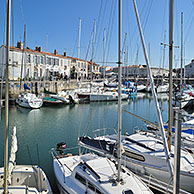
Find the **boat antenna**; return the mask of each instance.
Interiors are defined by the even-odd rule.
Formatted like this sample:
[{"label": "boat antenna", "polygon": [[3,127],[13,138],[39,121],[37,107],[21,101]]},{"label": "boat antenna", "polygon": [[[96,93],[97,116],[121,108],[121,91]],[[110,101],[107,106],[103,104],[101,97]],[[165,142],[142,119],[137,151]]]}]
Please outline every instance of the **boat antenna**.
[{"label": "boat antenna", "polygon": [[[170,154],[168,148],[167,142],[164,129],[162,117],[160,110],[159,105],[156,94],[156,91],[155,91],[153,78],[150,66],[149,58],[148,57],[146,48],[145,43],[141,26],[139,18],[139,16],[137,8],[136,2],[137,1],[133,0],[134,7],[137,21],[138,26],[140,35],[145,58],[147,66],[147,69],[151,85],[152,93],[152,94],[154,101],[156,109],[157,116],[158,122],[160,129],[163,142],[164,146],[164,151],[166,156],[167,162],[169,169],[171,178],[173,178],[173,169],[170,162]],[[170,96],[169,97],[170,99]]]},{"label": "boat antenna", "polygon": [[6,83],[5,103],[5,120],[4,145],[4,194],[8,194],[8,141],[9,123],[8,121],[9,117],[8,113],[9,109],[9,70],[9,59],[10,41],[10,16],[11,4],[11,0],[7,0],[7,10],[6,8],[7,14],[7,30],[6,35],[7,33],[6,40],[6,73],[5,77]]},{"label": "boat antenna", "polygon": [[121,107],[121,75],[122,53],[122,37],[121,39],[122,33],[122,28],[121,30],[122,22],[122,14],[121,16],[122,8],[122,0],[119,0],[118,13],[119,11],[118,26],[118,59],[118,145],[117,143],[118,149],[118,171],[117,182],[120,182],[121,178],[121,124],[121,112],[122,114]]}]

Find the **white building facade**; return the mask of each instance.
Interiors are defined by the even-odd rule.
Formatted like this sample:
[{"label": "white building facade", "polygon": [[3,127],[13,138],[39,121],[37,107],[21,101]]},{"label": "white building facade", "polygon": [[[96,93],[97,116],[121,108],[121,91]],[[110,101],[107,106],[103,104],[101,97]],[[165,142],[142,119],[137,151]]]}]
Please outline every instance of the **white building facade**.
[{"label": "white building facade", "polygon": [[[23,45],[21,43],[16,46],[18,47],[10,47],[9,68],[9,79],[12,80],[17,80],[25,78],[25,79],[30,80],[41,80],[45,79],[47,80],[51,78],[53,76],[57,76],[62,78],[66,77],[70,77],[71,59],[67,57],[62,55],[58,55],[58,54],[55,49],[54,55],[53,53],[49,53],[43,52],[41,51],[41,47],[36,47],[36,50],[28,49],[23,50]],[[5,67],[6,59],[5,52],[6,48],[4,45],[0,47],[0,78],[2,78],[5,74]]]},{"label": "white building facade", "polygon": [[193,78],[194,76],[194,59],[192,59],[190,63],[187,65],[185,65],[185,77],[189,78]]},{"label": "white building facade", "polygon": [[[122,73],[123,77],[139,77],[143,78],[147,77],[148,73],[147,75],[147,69],[146,65],[135,65],[131,66],[123,66],[122,69]],[[155,67],[151,67],[151,71],[153,76],[156,77],[160,76],[161,77],[167,77],[169,73],[169,70],[161,68]],[[116,67],[112,70],[116,73],[118,73],[118,67]]]}]

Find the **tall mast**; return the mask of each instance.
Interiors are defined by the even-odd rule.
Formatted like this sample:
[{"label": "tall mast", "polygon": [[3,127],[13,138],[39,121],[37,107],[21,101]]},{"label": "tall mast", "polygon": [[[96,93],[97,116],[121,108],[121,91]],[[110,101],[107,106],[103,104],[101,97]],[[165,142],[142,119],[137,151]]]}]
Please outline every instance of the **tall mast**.
[{"label": "tall mast", "polygon": [[181,12],[181,69],[180,74],[181,72],[180,79],[180,89],[181,95],[183,91],[182,90],[182,83],[183,85],[182,80],[183,77],[182,76],[183,71],[182,73],[183,69],[183,12]]},{"label": "tall mast", "polygon": [[94,24],[93,37],[92,50],[92,55],[91,68],[91,81],[93,78],[93,65],[94,53],[95,43],[95,39],[96,33],[95,35],[96,31],[96,20],[94,20]]},{"label": "tall mast", "polygon": [[[80,17],[79,26],[79,32],[78,37],[79,35],[78,42],[78,60],[80,57],[80,45],[81,31],[81,19]],[[77,80],[78,82],[79,72],[79,66],[78,69]]]},{"label": "tall mast", "polygon": [[26,45],[26,23],[24,26],[24,41],[23,46],[24,54],[23,52],[24,56],[23,58],[24,70],[24,83],[26,79],[26,51],[25,53]]},{"label": "tall mast", "polygon": [[124,68],[123,71],[124,69],[123,76],[126,77],[126,53],[127,55],[126,49],[127,45],[126,47],[127,35],[127,33],[125,33],[125,37],[124,40],[122,53],[124,53],[124,59],[123,57],[124,63]]},{"label": "tall mast", "polygon": [[165,63],[165,58],[166,44],[166,31],[165,29],[164,35],[164,39],[163,43],[160,44],[163,45],[163,52],[162,65],[162,71],[161,69],[162,74],[162,78],[161,85],[163,85],[163,71]]},{"label": "tall mast", "polygon": [[81,23],[82,21],[80,17],[79,26],[79,34],[78,47],[78,58],[80,58],[80,46],[81,32]]},{"label": "tall mast", "polygon": [[25,52],[26,38],[26,25],[24,25],[24,36],[23,45],[22,60],[21,68],[20,81],[20,92],[22,87],[21,83],[22,85],[22,79],[24,73],[24,81],[25,83],[26,75],[26,66],[25,61],[26,63],[25,58]]},{"label": "tall mast", "polygon": [[174,4],[174,0],[170,0],[169,3],[169,103],[168,112],[169,116],[168,125],[168,145],[169,151],[171,151],[171,147],[172,125],[172,89],[173,85],[172,75],[173,59],[173,14]]},{"label": "tall mast", "polygon": [[[2,106],[1,102],[2,104],[2,100],[3,86],[3,82],[5,77],[4,74],[4,68],[5,64],[4,59],[5,53],[3,48],[2,50],[2,78],[1,83],[0,98],[0,120],[1,122],[2,110]],[[4,28],[4,32],[3,45],[5,45],[5,41],[6,31],[6,19],[5,17]]]},{"label": "tall mast", "polygon": [[[104,27],[104,33],[103,44],[104,42],[103,47],[103,66],[105,66],[105,59],[106,45],[106,30]],[[103,70],[104,74],[103,76],[105,79],[105,75],[106,67],[104,71]]]},{"label": "tall mast", "polygon": [[6,76],[5,74],[6,86],[5,103],[5,129],[4,136],[5,134],[4,147],[4,194],[8,194],[8,132],[9,128],[8,124],[8,119],[9,101],[9,72],[8,74],[9,68],[9,59],[10,41],[10,14],[11,4],[11,0],[7,0],[7,28],[6,45]]},{"label": "tall mast", "polygon": [[170,174],[173,179],[173,169],[169,160],[170,158],[170,154],[168,148],[167,142],[164,129],[162,117],[160,110],[159,105],[156,94],[156,91],[155,91],[153,78],[150,66],[149,57],[148,59],[147,50],[145,44],[144,38],[143,35],[139,18],[138,10],[137,9],[136,2],[137,1],[133,0],[134,7],[137,20],[139,30],[142,44],[144,53],[144,56],[146,61],[148,73],[150,80],[151,87],[152,91],[152,94],[154,102],[156,109],[157,118],[159,126],[161,133],[162,138],[164,146],[164,150],[166,157],[167,162],[169,169]]},{"label": "tall mast", "polygon": [[119,0],[119,4],[118,8],[119,14],[118,13],[119,17],[118,26],[119,27],[118,34],[118,86],[119,84],[118,91],[118,174],[117,181],[119,182],[121,179],[121,172],[120,174],[121,168],[121,124],[122,126],[121,121],[121,66],[122,60],[121,62],[122,56],[122,36],[122,28],[121,30],[122,24],[122,0]]}]

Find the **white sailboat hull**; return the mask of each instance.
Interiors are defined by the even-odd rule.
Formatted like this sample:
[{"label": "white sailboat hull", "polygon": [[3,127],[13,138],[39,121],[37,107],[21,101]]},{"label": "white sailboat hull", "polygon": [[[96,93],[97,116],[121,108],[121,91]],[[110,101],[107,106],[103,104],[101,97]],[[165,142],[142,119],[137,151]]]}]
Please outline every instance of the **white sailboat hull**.
[{"label": "white sailboat hull", "polygon": [[19,95],[17,99],[16,98],[16,103],[20,106],[26,108],[38,109],[39,108],[43,105],[43,100],[39,98],[36,97],[35,94],[29,93],[25,93],[20,95]]},{"label": "white sailboat hull", "polygon": [[[8,191],[13,194],[18,194],[27,193],[31,194],[31,193],[35,194],[34,193],[40,194],[38,193],[51,194],[52,194],[52,191],[50,185],[46,176],[44,172],[39,166],[25,165],[16,165],[13,170],[11,176],[11,181],[8,187]],[[0,168],[0,194],[3,194],[4,190],[3,188],[4,180],[4,167]]]},{"label": "white sailboat hull", "polygon": [[[115,175],[114,173],[116,169],[114,163],[107,159],[93,154],[85,154],[80,156],[69,156],[56,159],[56,157],[53,161],[54,172],[57,180],[59,189],[61,194],[69,193],[73,194],[82,193],[94,194],[99,193],[122,193],[129,190],[134,192],[132,193],[145,194],[153,194],[143,182],[135,175],[126,168],[122,173],[123,179],[126,181],[122,184],[114,185],[114,181]],[[86,185],[84,180],[88,181]],[[87,164],[87,166],[83,166]]]},{"label": "white sailboat hull", "polygon": [[[126,157],[123,157],[123,158],[122,162],[130,169],[135,172],[137,172],[141,174],[150,176],[155,177],[159,180],[168,183],[166,184],[170,184],[170,177],[169,170],[166,168],[163,169],[159,167],[156,168],[156,167],[146,164],[141,163],[141,164],[133,160],[129,160],[128,158],[126,162]],[[181,170],[180,179],[180,188],[187,191],[192,192],[194,191],[194,187],[193,183],[194,179],[194,174],[186,173],[182,171]]]}]

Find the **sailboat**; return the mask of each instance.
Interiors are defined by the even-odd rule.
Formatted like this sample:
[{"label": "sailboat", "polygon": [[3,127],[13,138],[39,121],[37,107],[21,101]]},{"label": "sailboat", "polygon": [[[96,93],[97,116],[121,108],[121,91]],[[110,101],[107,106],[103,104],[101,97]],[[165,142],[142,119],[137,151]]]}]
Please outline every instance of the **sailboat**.
[{"label": "sailboat", "polygon": [[[16,160],[15,162],[16,157],[16,153],[18,149],[17,142],[16,131],[16,127],[13,128],[13,133],[12,138],[10,155],[8,167],[8,185],[9,183],[8,189],[9,193],[17,194],[18,193],[27,193],[48,194],[52,194],[52,191],[48,180],[45,173],[44,172],[39,166],[35,165],[16,165]],[[4,167],[0,167],[0,193],[4,193],[3,184],[4,186]]]},{"label": "sailboat", "polygon": [[16,104],[17,104],[22,107],[26,108],[37,109],[41,107],[42,107],[43,103],[43,100],[42,99],[37,97],[36,95],[32,93],[25,92],[21,94],[20,94],[16,100]]},{"label": "sailboat", "polygon": [[173,101],[172,101],[174,106],[177,106],[181,108],[181,109],[185,108],[189,108],[193,106],[194,102],[193,91],[194,91],[192,87],[193,86],[188,85],[184,85],[183,82],[183,77],[182,73],[183,65],[183,13],[181,13],[181,65],[180,86],[178,90],[174,92],[174,94]]},{"label": "sailboat", "polygon": [[[31,89],[30,88],[25,82],[24,85],[24,93],[21,93],[16,100],[16,104],[17,104],[22,107],[27,108],[36,109],[40,108],[43,104],[43,100],[42,99],[38,97],[34,94],[30,92],[26,92],[26,91]],[[25,44],[26,40],[25,42],[26,34],[26,26],[25,24],[24,31],[24,50],[22,63],[25,63],[26,60],[25,59],[26,56],[25,51]],[[26,75],[26,68],[24,68],[24,83],[25,81],[26,77],[25,73]],[[23,66],[22,64],[21,71],[21,80],[22,78]],[[20,90],[21,88],[21,83],[22,83],[20,80]]]},{"label": "sailboat", "polygon": [[48,180],[44,172],[39,166],[31,165],[16,165],[15,158],[16,160],[16,153],[18,148],[17,145],[16,130],[15,126],[13,130],[12,141],[11,154],[8,162],[8,140],[9,122],[8,118],[9,108],[9,82],[8,75],[9,55],[9,51],[10,45],[9,47],[10,33],[10,15],[11,1],[7,0],[7,29],[6,52],[6,82],[5,105],[5,135],[4,140],[5,138],[4,149],[4,167],[0,167],[0,193],[2,194],[6,194],[10,193],[15,194],[22,193],[26,193],[33,194],[31,193],[44,194],[52,194],[52,191]]},{"label": "sailboat", "polygon": [[[121,166],[121,162],[120,158],[121,154],[121,144],[120,140],[121,126],[121,122],[118,123],[118,127],[117,162],[113,161],[106,157],[102,157],[92,153],[81,155],[74,156],[68,155],[64,155],[63,150],[66,144],[58,144],[57,149],[60,155],[57,155],[54,149],[52,151],[54,172],[58,183],[59,188],[61,193],[96,193],[100,194],[105,193],[121,193],[126,194],[133,193],[135,194],[152,193],[148,187],[134,174],[127,169]],[[119,90],[118,111],[118,115],[119,121],[121,121],[121,76],[120,68],[121,60],[121,56],[119,53]],[[121,0],[119,0],[119,48],[119,52],[121,49]]]},{"label": "sailboat", "polygon": [[[159,126],[161,133],[162,140],[159,140],[156,136],[154,137],[145,132],[141,132],[131,135],[122,135],[121,140],[124,151],[121,158],[123,163],[132,170],[139,174],[144,178],[148,177],[148,179],[153,177],[160,181],[167,183],[167,188],[169,188],[171,184],[173,175],[174,157],[174,146],[171,146],[171,152],[169,152],[162,120],[161,114],[158,103],[154,87],[153,79],[151,74],[149,62],[142,33],[138,14],[136,5],[135,0],[133,0],[140,33],[146,61],[152,89],[153,98],[155,103]],[[117,144],[117,140],[116,135],[105,135],[98,137],[93,138],[87,137],[79,137],[79,144],[84,147],[94,150],[101,154],[115,155],[115,145]],[[191,155],[188,151],[181,149],[181,155],[180,162],[181,160],[180,177],[180,188],[190,192],[194,192],[194,186],[192,182],[194,181],[194,161]]]}]

